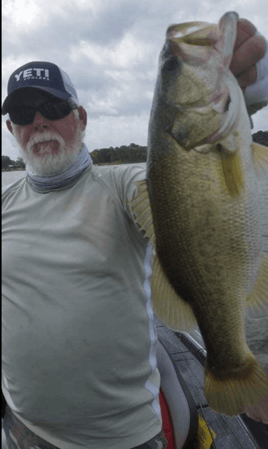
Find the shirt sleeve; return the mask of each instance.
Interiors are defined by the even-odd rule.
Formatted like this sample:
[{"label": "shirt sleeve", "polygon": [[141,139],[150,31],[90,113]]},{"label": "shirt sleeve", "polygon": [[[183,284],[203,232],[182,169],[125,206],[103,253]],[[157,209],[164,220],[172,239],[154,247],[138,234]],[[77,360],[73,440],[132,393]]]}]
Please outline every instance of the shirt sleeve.
[{"label": "shirt sleeve", "polygon": [[[129,166],[123,167],[120,171],[120,175],[117,171],[116,176],[116,183],[118,196],[120,197],[121,204],[129,218],[134,222],[136,217],[131,208],[130,203],[132,199],[134,199],[138,192],[138,187],[136,183],[146,179],[146,164],[144,163],[139,164],[134,164]],[[139,224],[135,226],[139,228]]]}]

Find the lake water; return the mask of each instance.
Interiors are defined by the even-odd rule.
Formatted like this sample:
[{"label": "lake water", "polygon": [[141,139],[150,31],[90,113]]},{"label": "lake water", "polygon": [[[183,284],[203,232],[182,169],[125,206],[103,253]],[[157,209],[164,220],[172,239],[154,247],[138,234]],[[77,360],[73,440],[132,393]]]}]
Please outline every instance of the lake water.
[{"label": "lake water", "polygon": [[[246,319],[246,334],[248,343],[250,348],[256,356],[268,374],[268,316],[258,319],[252,320]],[[264,178],[260,183],[261,220],[263,241],[263,248],[268,258],[268,192],[267,183]],[[26,171],[11,171],[9,172],[2,172],[2,187],[15,182],[26,176]]]},{"label": "lake water", "polygon": [[26,176],[26,171],[8,171],[6,172],[2,172],[2,187],[6,186],[13,183]]}]

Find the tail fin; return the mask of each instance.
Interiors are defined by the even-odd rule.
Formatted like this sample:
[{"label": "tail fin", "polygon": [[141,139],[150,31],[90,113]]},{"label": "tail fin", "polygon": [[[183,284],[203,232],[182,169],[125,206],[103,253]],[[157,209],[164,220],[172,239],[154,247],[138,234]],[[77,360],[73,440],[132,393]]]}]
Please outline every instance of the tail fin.
[{"label": "tail fin", "polygon": [[206,365],[205,376],[205,395],[208,403],[215,411],[229,415],[236,415],[244,412],[253,419],[262,421],[263,423],[268,424],[268,376],[264,371],[250,350],[249,350],[246,362],[240,369],[233,373],[228,372],[224,377],[219,373],[217,377]]}]

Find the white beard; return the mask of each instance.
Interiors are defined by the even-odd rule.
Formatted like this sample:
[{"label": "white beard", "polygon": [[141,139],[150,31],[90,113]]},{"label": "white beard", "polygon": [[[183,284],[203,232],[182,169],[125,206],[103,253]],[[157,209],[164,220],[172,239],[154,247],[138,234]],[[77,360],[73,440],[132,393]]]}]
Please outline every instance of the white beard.
[{"label": "white beard", "polygon": [[[75,162],[82,147],[83,140],[85,132],[78,129],[75,137],[71,143],[66,143],[59,133],[48,131],[34,135],[23,148],[19,146],[20,155],[29,169],[34,175],[41,176],[50,176],[64,172]],[[58,142],[58,149],[57,154],[53,154],[51,140]],[[47,144],[43,144],[36,155],[35,151],[35,145],[39,142],[47,142]],[[14,131],[14,135],[16,139],[16,134]]]}]

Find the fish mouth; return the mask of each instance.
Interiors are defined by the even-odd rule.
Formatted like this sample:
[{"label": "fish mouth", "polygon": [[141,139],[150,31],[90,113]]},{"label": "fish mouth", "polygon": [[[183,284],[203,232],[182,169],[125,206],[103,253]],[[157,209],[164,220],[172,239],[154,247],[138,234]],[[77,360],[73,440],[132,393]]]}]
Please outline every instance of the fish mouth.
[{"label": "fish mouth", "polygon": [[167,39],[175,43],[179,44],[183,42],[190,45],[207,46],[215,45],[219,39],[220,33],[218,25],[205,22],[189,22],[177,25],[172,25],[167,29],[166,36]]},{"label": "fish mouth", "polygon": [[193,22],[180,25],[173,25],[167,29],[166,39],[169,43],[170,50],[173,55],[182,58],[184,62],[188,63],[188,62],[196,64],[205,64],[211,57],[211,55],[215,49],[221,37],[220,28],[215,24],[211,24],[204,22]]}]

